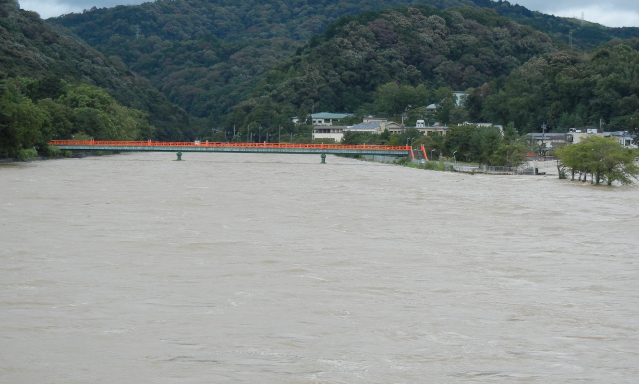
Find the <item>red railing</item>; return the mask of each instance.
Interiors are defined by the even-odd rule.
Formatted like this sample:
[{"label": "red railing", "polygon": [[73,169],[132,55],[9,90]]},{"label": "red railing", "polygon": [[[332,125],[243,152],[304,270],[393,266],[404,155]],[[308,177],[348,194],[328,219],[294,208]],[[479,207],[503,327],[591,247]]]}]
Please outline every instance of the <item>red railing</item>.
[{"label": "red railing", "polygon": [[66,140],[53,140],[48,144],[53,146],[60,145],[85,146],[133,146],[156,147],[223,147],[246,148],[259,148],[308,149],[356,149],[379,150],[381,151],[392,150],[412,151],[411,146],[366,145],[351,145],[329,144],[301,144],[279,143],[243,143],[221,142],[169,142],[147,141],[102,141],[90,140],[86,141]]}]

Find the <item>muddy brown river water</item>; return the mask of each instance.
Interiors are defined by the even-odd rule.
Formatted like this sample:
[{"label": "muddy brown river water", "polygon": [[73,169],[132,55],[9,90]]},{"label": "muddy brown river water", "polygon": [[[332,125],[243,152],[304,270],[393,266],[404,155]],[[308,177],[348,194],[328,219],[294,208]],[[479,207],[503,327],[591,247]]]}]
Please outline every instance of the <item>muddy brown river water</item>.
[{"label": "muddy brown river water", "polygon": [[132,153],[123,155],[27,163],[0,166],[0,383],[481,383],[639,383],[639,187],[598,187],[541,176],[484,176],[427,171],[329,156],[323,166],[318,156],[294,155],[185,154],[182,162],[173,161],[174,154]]}]

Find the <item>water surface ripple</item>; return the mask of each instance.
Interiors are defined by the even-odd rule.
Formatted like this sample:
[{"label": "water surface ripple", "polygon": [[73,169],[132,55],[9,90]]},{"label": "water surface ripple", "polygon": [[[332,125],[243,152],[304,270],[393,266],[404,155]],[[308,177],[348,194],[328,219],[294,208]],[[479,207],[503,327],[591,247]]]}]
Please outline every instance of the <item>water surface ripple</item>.
[{"label": "water surface ripple", "polygon": [[639,377],[639,267],[638,262],[639,187],[602,188],[540,176],[483,176],[426,171],[329,156],[323,166],[318,156],[293,155],[185,154],[182,162],[172,161],[175,154],[135,153],[120,155],[0,166],[0,383],[209,383],[232,382],[271,383],[362,383],[551,382],[636,383]]}]

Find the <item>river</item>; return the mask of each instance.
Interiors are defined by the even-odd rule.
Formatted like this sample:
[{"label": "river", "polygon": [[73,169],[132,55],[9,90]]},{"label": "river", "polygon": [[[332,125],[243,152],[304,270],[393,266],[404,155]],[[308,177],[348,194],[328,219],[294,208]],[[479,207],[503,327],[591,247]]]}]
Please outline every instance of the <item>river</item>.
[{"label": "river", "polygon": [[542,176],[492,176],[435,172],[329,156],[325,165],[314,155],[290,155],[185,153],[179,163],[171,153],[131,153],[122,155],[0,165],[0,383],[455,383],[459,382],[488,383],[636,383],[639,378],[639,186],[608,188]]}]

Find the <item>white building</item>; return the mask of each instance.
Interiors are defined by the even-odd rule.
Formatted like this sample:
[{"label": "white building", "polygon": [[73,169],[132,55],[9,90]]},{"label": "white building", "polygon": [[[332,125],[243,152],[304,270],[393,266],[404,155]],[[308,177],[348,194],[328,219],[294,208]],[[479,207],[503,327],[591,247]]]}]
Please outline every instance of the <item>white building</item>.
[{"label": "white building", "polygon": [[317,126],[328,126],[332,125],[337,122],[346,117],[352,116],[354,114],[342,113],[334,113],[323,112],[319,113],[311,114],[312,120],[312,125]]},{"label": "white building", "polygon": [[328,126],[320,125],[313,127],[312,135],[312,139],[327,139],[327,141],[333,141],[337,143],[342,141],[344,135],[344,131],[350,127],[344,126]]},{"label": "white building", "polygon": [[614,131],[612,132],[605,132],[602,134],[606,137],[612,137],[624,147],[626,148],[630,148],[634,149],[638,148],[634,141],[637,136],[630,134],[626,131]]},{"label": "white building", "polygon": [[583,139],[590,136],[603,136],[603,132],[600,128],[594,127],[587,127],[583,128],[570,128],[569,131],[573,138],[572,143],[577,144]]}]

